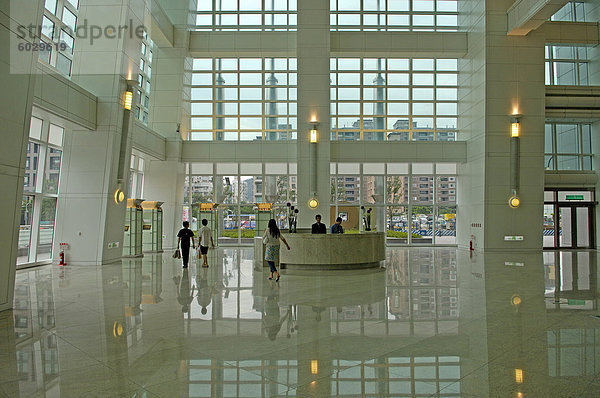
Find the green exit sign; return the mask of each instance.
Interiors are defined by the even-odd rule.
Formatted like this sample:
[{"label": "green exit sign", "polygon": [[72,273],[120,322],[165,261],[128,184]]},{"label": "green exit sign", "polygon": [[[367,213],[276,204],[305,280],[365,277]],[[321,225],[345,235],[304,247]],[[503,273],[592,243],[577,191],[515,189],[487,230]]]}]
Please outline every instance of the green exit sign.
[{"label": "green exit sign", "polygon": [[566,195],[566,200],[584,200],[584,196],[582,195]]}]

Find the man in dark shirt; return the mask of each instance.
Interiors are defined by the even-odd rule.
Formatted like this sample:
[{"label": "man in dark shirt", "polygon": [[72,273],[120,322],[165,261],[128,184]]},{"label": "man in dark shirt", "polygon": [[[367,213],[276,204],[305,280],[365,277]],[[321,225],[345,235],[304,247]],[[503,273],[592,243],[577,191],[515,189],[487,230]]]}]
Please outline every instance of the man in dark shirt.
[{"label": "man in dark shirt", "polygon": [[312,224],[312,234],[325,234],[327,233],[327,229],[325,224],[321,223],[321,215],[317,214],[315,217],[316,221],[316,223]]},{"label": "man in dark shirt", "polygon": [[341,224],[342,223],[342,219],[341,217],[337,217],[335,224],[334,223],[331,227],[331,234],[343,234],[344,232],[344,230]]},{"label": "man in dark shirt", "polygon": [[193,248],[195,248],[194,233],[189,228],[189,222],[184,220],[183,225],[183,229],[180,230],[177,235],[178,236],[177,249],[179,249],[181,244],[181,253],[183,261],[183,268],[188,268],[190,245],[190,240],[191,238]]}]

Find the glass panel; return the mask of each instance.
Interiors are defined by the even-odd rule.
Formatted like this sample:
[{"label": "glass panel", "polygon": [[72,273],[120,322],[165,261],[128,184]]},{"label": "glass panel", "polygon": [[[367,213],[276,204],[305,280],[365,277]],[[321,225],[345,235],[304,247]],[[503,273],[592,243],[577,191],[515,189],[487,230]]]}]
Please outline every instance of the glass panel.
[{"label": "glass panel", "polygon": [[69,9],[65,7],[63,10],[62,22],[73,31],[75,31],[77,18]]},{"label": "glass panel", "polygon": [[46,159],[46,165],[45,176],[43,186],[43,192],[49,194],[57,194],[58,190],[60,173],[60,169],[62,156],[62,151],[51,147],[48,147]]},{"label": "glass panel", "polygon": [[386,185],[386,203],[408,203],[408,191],[409,189],[408,176],[389,176],[388,174]]},{"label": "glass panel", "polygon": [[27,155],[25,167],[24,188],[24,192],[35,192],[38,172],[38,167],[40,151],[40,145],[33,142],[29,142],[27,148]]},{"label": "glass panel", "polygon": [[58,53],[56,63],[56,68],[57,68],[59,72],[66,76],[70,76],[71,75],[71,71],[72,61],[68,58],[62,54]]},{"label": "glass panel", "polygon": [[404,244],[408,243],[408,238],[407,238],[409,230],[408,215],[407,206],[387,206],[386,221],[387,230],[386,234],[388,243],[399,243]]},{"label": "glass panel", "polygon": [[29,134],[30,138],[41,140],[42,130],[42,120],[34,117],[31,118],[30,126],[30,130]]},{"label": "glass panel", "polygon": [[52,249],[54,229],[55,224],[56,206],[57,199],[55,198],[46,197],[42,199],[40,221],[37,254],[37,261],[51,260],[52,256]]},{"label": "glass panel", "polygon": [[239,221],[238,206],[227,206],[221,207],[221,205],[218,209],[219,217],[221,221],[221,228],[219,240],[219,244],[238,244],[239,225]]},{"label": "glass panel", "polygon": [[57,0],[45,0],[45,8],[53,14],[57,14],[56,13]]},{"label": "glass panel", "polygon": [[33,220],[34,196],[24,195],[22,199],[21,210],[20,224],[18,241],[17,264],[27,263],[29,259],[31,240],[31,232]]},{"label": "glass panel", "polygon": [[379,204],[384,203],[384,176],[374,176],[364,175],[362,178],[361,194],[362,198],[362,203],[367,204]]},{"label": "glass panel", "polygon": [[559,207],[559,247],[572,247],[572,216],[570,207]]},{"label": "glass panel", "polygon": [[55,25],[50,19],[45,16],[44,16],[42,20],[42,26],[41,33],[50,39],[53,39],[54,35],[54,31]]},{"label": "glass panel", "polygon": [[52,124],[50,124],[49,134],[48,141],[49,144],[61,147],[63,143],[63,138],[64,130],[62,127]]},{"label": "glass panel", "polygon": [[191,187],[192,191],[192,204],[201,203],[209,203],[213,202],[213,195],[214,191],[213,182],[213,176],[192,176],[192,183]]},{"label": "glass panel", "polygon": [[427,204],[433,204],[433,176],[420,176],[418,177],[412,177],[411,195],[412,199],[412,203]]},{"label": "glass panel", "polygon": [[554,230],[555,226],[554,209],[554,205],[544,205],[544,218],[543,241],[543,247],[551,247],[549,248],[555,247],[555,237]]},{"label": "glass panel", "polygon": [[590,245],[589,232],[590,228],[589,221],[589,209],[586,207],[575,207],[576,213],[577,222],[576,239],[577,239],[576,246],[580,248],[589,247]]},{"label": "glass panel", "polygon": [[227,204],[236,203],[238,202],[238,184],[237,177],[233,176],[222,176],[217,181],[221,186],[216,188],[217,195],[216,200],[217,203]]},{"label": "glass panel", "polygon": [[456,207],[450,206],[440,206],[438,208],[437,216],[435,224],[435,244],[456,244]]},{"label": "glass panel", "polygon": [[[457,188],[456,183],[456,176],[438,176],[437,179],[436,200],[438,205],[455,205],[456,203]],[[420,187],[422,185],[419,185],[419,190],[421,190]]]},{"label": "glass panel", "polygon": [[578,131],[578,125],[574,124],[556,124],[557,148],[557,152],[560,153],[576,154],[580,153]]},{"label": "glass panel", "polygon": [[412,206],[412,219],[411,223],[412,227],[412,243],[419,244],[433,244],[433,229],[434,225],[433,218],[433,206]]}]

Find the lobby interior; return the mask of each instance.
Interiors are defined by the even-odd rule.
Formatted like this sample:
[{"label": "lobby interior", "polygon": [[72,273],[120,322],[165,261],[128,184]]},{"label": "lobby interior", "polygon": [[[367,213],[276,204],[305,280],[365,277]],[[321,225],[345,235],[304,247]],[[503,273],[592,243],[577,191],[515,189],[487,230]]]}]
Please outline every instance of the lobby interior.
[{"label": "lobby interior", "polygon": [[[5,140],[0,150],[0,179],[5,206],[0,209],[0,397],[289,397],[594,397],[600,395],[600,325],[597,238],[600,234],[595,195],[598,188],[600,133],[600,4],[596,1],[494,0],[41,0],[9,0],[0,5],[2,105],[0,111]],[[286,257],[305,255],[311,266],[283,265],[279,282],[269,280],[259,239],[271,217],[295,245]],[[207,269],[193,253],[188,269],[172,256],[183,220],[196,232],[207,217],[217,247],[209,250]],[[326,237],[327,242],[346,242],[347,250],[318,252],[315,237],[301,237],[319,213],[328,227],[340,216],[345,235]],[[358,257],[385,259],[357,267]]]}]

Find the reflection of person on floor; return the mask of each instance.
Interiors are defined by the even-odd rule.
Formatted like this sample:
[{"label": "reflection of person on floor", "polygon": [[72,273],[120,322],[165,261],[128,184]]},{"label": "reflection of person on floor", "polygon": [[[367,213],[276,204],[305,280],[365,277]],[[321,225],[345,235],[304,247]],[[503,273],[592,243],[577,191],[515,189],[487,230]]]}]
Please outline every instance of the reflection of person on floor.
[{"label": "reflection of person on floor", "polygon": [[211,286],[208,285],[207,274],[208,270],[204,269],[201,277],[199,272],[198,274],[197,285],[198,285],[197,302],[201,307],[201,312],[204,316],[207,312],[207,308],[210,304],[213,296],[215,292],[216,282]]},{"label": "reflection of person on floor", "polygon": [[186,313],[189,312],[189,304],[193,301],[195,286],[190,289],[190,281],[188,271],[188,269],[184,269],[182,278],[179,282],[178,297],[177,296],[178,301],[182,306],[182,312]]},{"label": "reflection of person on floor", "polygon": [[263,324],[268,336],[269,340],[274,341],[283,324],[290,314],[289,310],[281,319],[279,304],[278,303],[278,286],[269,280],[269,283],[271,288],[268,296],[266,300],[263,312]]}]

